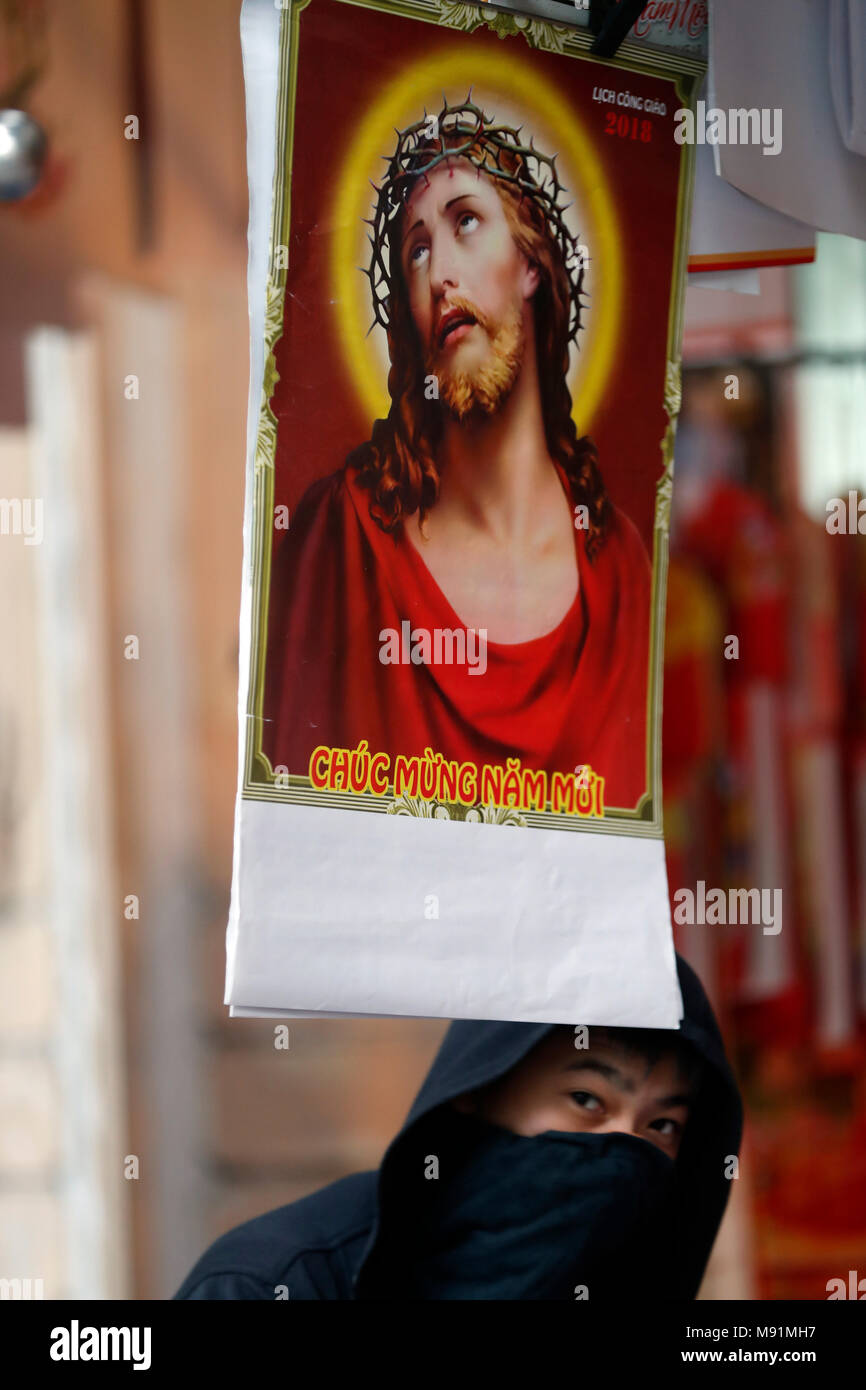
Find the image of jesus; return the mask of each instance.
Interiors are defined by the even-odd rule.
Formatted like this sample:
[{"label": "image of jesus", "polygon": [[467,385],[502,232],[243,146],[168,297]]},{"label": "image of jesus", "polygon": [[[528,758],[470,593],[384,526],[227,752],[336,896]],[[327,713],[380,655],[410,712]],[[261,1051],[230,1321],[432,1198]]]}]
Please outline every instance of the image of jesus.
[{"label": "image of jesus", "polygon": [[412,756],[430,749],[450,760],[500,764],[517,757],[525,769],[570,772],[587,765],[604,780],[605,806],[634,809],[646,790],[646,729],[651,573],[646,549],[634,525],[606,496],[594,443],[576,432],[567,380],[569,353],[581,326],[584,263],[565,221],[554,159],[521,142],[520,132],[494,123],[471,100],[419,121],[400,134],[372,219],[370,279],[375,317],[388,333],[390,411],[338,470],[309,487],[272,559],[262,747],[273,765],[304,776],[317,746],[353,748],[365,739],[370,752]]}]

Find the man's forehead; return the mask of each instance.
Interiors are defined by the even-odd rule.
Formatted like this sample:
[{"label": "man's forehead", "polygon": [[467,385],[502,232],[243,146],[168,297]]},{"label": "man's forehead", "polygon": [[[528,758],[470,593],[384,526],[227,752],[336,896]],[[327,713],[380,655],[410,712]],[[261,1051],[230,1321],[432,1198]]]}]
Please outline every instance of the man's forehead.
[{"label": "man's forehead", "polygon": [[492,180],[487,174],[464,156],[450,156],[428,172],[419,174],[406,201],[407,211],[415,210],[422,201],[438,204],[462,193],[485,191],[492,187]]},{"label": "man's forehead", "polygon": [[547,1056],[554,1056],[564,1069],[572,1069],[588,1059],[601,1060],[627,1075],[645,1076],[658,1065],[673,1064],[677,1071],[681,1070],[680,1063],[673,1041],[661,1048],[656,1058],[650,1058],[602,1028],[594,1029],[590,1026],[573,1033],[567,1029],[560,1032],[554,1032],[547,1041],[548,1049]]}]

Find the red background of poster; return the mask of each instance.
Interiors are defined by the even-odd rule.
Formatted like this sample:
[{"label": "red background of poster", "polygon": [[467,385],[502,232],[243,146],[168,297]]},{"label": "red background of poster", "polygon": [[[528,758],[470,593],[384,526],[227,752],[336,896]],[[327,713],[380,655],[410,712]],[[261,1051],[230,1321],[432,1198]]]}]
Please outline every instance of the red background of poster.
[{"label": "red background of poster", "polygon": [[[661,471],[660,443],[667,424],[663,395],[679,169],[683,148],[675,143],[673,113],[680,104],[672,82],[532,49],[520,35],[501,39],[487,28],[465,33],[330,0],[315,0],[301,13],[291,195],[292,201],[284,333],[275,352],[280,379],[271,403],[278,422],[274,502],[293,509],[310,483],[341,468],[349,451],[370,436],[371,425],[346,374],[329,299],[330,218],[336,178],[358,119],[408,62],[455,45],[477,44],[479,52],[508,43],[573,105],[588,132],[596,133],[623,239],[623,306],[620,341],[590,433],[599,447],[602,476],[611,499],[634,520],[651,555],[656,484]],[[668,114],[654,116],[651,143],[605,134],[606,113],[623,109],[592,100],[596,84],[664,101]],[[595,297],[604,293],[603,266],[594,265]],[[390,155],[396,136],[383,130],[382,154]],[[419,119],[427,95],[419,92]]]}]

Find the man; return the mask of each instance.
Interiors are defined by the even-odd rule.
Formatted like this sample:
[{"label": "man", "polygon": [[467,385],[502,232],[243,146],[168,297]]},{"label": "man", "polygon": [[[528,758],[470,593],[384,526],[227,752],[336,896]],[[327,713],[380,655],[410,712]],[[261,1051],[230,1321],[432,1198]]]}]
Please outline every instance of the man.
[{"label": "man", "polygon": [[677,959],[685,1015],[678,1033],[468,1021],[452,1024],[403,1128],[386,1152],[380,1170],[343,1178],[316,1194],[252,1220],[219,1238],[196,1265],[174,1297],[181,1300],[410,1300],[695,1298],[727,1202],[732,1158],[738,1154],[742,1127],[741,1101],[709,1003],[689,965]]},{"label": "man", "polygon": [[594,444],[576,434],[567,382],[569,348],[580,328],[583,265],[576,241],[565,225],[554,161],[521,143],[518,132],[492,123],[471,101],[419,122],[400,135],[372,220],[370,277],[375,315],[389,335],[391,411],[340,471],[310,487],[273,562],[262,747],[273,764],[305,777],[317,746],[353,748],[364,739],[371,753],[422,757],[428,747],[449,761],[500,764],[518,757],[523,768],[570,773],[587,765],[603,779],[606,806],[635,808],[645,790],[650,564],[636,528],[605,496]]}]

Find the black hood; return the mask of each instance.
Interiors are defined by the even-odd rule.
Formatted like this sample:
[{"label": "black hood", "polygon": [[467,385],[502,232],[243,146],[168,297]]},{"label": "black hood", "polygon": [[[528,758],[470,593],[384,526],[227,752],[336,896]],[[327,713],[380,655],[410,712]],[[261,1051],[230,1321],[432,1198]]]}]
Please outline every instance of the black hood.
[{"label": "black hood", "polygon": [[[447,1103],[505,1075],[558,1025],[459,1020],[451,1025],[404,1124],[386,1152],[378,1176],[376,1217],[355,1278],[355,1298],[411,1297],[407,1268],[438,1223],[436,1199],[465,1208],[471,1226],[472,1193],[462,1184],[419,1183],[418,1176],[431,1155],[484,1153],[485,1145],[497,1148],[500,1189],[495,1200],[517,1212],[534,1154],[553,1156],[553,1167],[544,1170],[552,1205],[570,1229],[566,1240],[579,1244],[589,1262],[631,1230],[631,1249],[646,1257],[646,1271],[656,1271],[647,1295],[673,1300],[695,1298],[730,1192],[731,1157],[739,1153],[742,1131],[742,1103],[713,1012],[697,975],[680,956],[676,959],[684,1013],[678,1033],[707,1063],[675,1163],[644,1140],[625,1135],[557,1134],[527,1140],[461,1116]],[[583,1163],[585,1177],[573,1201],[561,1176]],[[507,1280],[484,1297],[548,1297],[544,1292],[509,1293]],[[664,1189],[663,1226],[654,1225],[646,1208],[661,1204]],[[423,1297],[473,1297],[458,1288],[453,1292],[423,1293]],[[497,1250],[488,1246],[483,1268],[497,1262]],[[456,1267],[461,1271],[472,1264],[471,1253]],[[489,1168],[481,1185],[489,1200]],[[624,1259],[612,1262],[622,1275]],[[536,1226],[533,1239],[545,1239]]]}]

